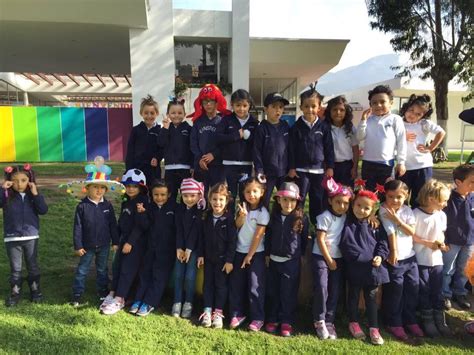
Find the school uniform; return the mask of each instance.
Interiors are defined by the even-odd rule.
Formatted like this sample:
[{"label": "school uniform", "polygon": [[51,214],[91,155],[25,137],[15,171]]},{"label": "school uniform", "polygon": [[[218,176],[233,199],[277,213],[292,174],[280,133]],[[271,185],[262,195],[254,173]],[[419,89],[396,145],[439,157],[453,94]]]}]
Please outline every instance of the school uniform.
[{"label": "school uniform", "polygon": [[[136,198],[128,200],[122,203],[121,214],[119,218],[118,224],[120,236],[120,244],[116,256],[118,265],[115,269],[112,285],[112,289],[117,297],[127,298],[132,287],[142,266],[146,247],[147,237],[147,233],[150,223],[146,212],[140,213],[137,212],[137,204],[140,203],[148,210],[148,199],[146,195],[140,193]],[[129,254],[122,254],[122,248],[125,243],[131,244],[132,248]]]},{"label": "school uniform", "polygon": [[85,281],[92,261],[95,255],[95,260],[97,276],[96,280],[97,288],[100,294],[107,294],[109,281],[108,272],[108,260],[110,245],[119,245],[119,237],[118,228],[113,206],[110,202],[103,198],[97,203],[86,197],[81,201],[76,208],[74,220],[73,234],[74,250],[86,249],[86,253],[81,257],[76,271],[73,286],[73,295],[82,295],[85,289]]},{"label": "school uniform", "polygon": [[163,150],[163,154],[165,166],[165,180],[171,195],[172,200],[176,201],[178,190],[183,179],[190,177],[190,170],[193,165],[193,157],[190,146],[191,127],[188,122],[183,121],[176,126],[171,123],[168,129],[162,128],[158,136],[158,146]]},{"label": "school uniform", "polygon": [[10,189],[8,191],[0,187],[0,208],[3,208],[3,220],[4,240],[6,249],[10,264],[10,275],[9,280],[11,287],[17,286],[21,288],[22,282],[22,278],[21,274],[23,256],[27,265],[28,275],[28,281],[30,288],[34,281],[39,285],[40,275],[40,271],[37,260],[37,255],[40,225],[39,222],[39,215],[43,215],[47,213],[48,209],[43,196],[39,194],[35,196],[30,193],[20,193]]},{"label": "school uniform", "polygon": [[253,151],[253,159],[256,175],[260,174],[264,174],[266,178],[266,189],[264,199],[264,204],[268,209],[274,187],[278,188],[283,183],[288,172],[288,158],[289,136],[289,126],[286,121],[280,120],[278,124],[273,124],[264,119],[256,129],[255,133]]},{"label": "school uniform", "polygon": [[[204,183],[206,192],[215,184],[225,181],[224,169],[222,163],[222,153],[220,148],[218,145],[217,135],[221,133],[223,128],[220,124],[222,120],[222,117],[218,115],[212,119],[209,118],[204,114],[194,122],[191,132],[190,145],[194,158],[194,175],[195,179]],[[208,169],[206,172],[198,165],[203,155],[207,154],[211,152],[215,159],[207,165]]]},{"label": "school uniform", "polygon": [[323,256],[318,243],[317,238],[315,238],[312,251],[313,292],[313,321],[325,320],[326,323],[334,323],[335,316],[339,295],[342,287],[343,275],[343,261],[341,252],[339,246],[342,231],[346,219],[346,215],[337,215],[328,210],[317,216],[316,221],[316,230],[326,233],[325,241],[331,258],[337,263],[337,270],[330,270]]},{"label": "school uniform", "polygon": [[192,252],[188,263],[183,263],[178,260],[175,263],[175,284],[174,303],[179,303],[183,302],[183,292],[185,302],[193,303],[195,287],[196,282],[198,246],[202,237],[202,212],[198,209],[196,205],[190,208],[183,204],[177,206],[176,215],[177,228],[176,241],[176,249],[189,250]]},{"label": "school uniform", "polygon": [[442,254],[444,263],[443,274],[443,293],[444,297],[449,298],[453,296],[462,296],[467,294],[468,292],[465,286],[468,280],[464,272],[465,267],[469,259],[474,254],[474,193],[469,193],[464,199],[456,190],[452,190],[450,198],[447,205],[444,210],[447,217],[447,226],[445,236],[445,243],[449,245],[450,250]]},{"label": "school uniform", "polygon": [[[387,257],[389,253],[387,238],[384,228],[374,229],[370,226],[366,220],[360,221],[353,217],[349,217],[343,230],[339,247],[343,257],[346,267],[349,286],[348,303],[349,322],[358,322],[358,307],[360,291],[363,290],[366,307],[366,311],[370,328],[378,328],[376,296],[377,286],[389,282],[389,276],[384,261]],[[382,263],[378,268],[372,265],[373,258],[379,255],[382,259]]]},{"label": "school uniform", "polygon": [[333,177],[335,181],[346,186],[353,187],[354,185],[354,179],[352,179],[351,172],[354,165],[353,156],[353,146],[358,148],[357,131],[353,125],[351,132],[347,133],[344,126],[340,127],[331,124],[331,131],[334,149],[334,156],[335,160],[334,167],[334,175]]},{"label": "school uniform", "polygon": [[[416,313],[416,309],[418,304],[419,282],[419,273],[413,246],[413,240],[412,236],[406,234],[401,230],[391,221],[384,216],[386,209],[382,204],[379,211],[379,218],[388,236],[395,235],[398,258],[397,264],[393,266],[387,263],[387,267],[390,279],[389,283],[383,285],[383,307],[385,319],[387,324],[392,327],[397,327],[405,325],[417,324]],[[402,221],[406,224],[414,226],[416,223],[415,217],[411,209],[404,204],[396,213]]]},{"label": "school uniform", "polygon": [[324,190],[322,186],[322,182],[326,168],[334,168],[334,150],[331,129],[327,122],[317,118],[315,122],[311,125],[302,115],[291,129],[290,133],[289,156],[289,169],[295,169],[299,178],[295,179],[300,189],[301,203],[304,206],[306,195],[309,194],[309,212],[310,220],[314,223],[317,215],[321,214],[323,210]]},{"label": "school uniform", "polygon": [[218,217],[214,217],[211,210],[203,221],[203,231],[199,253],[199,256],[204,257],[204,285],[203,294],[204,308],[210,308],[223,310],[227,300],[228,284],[228,276],[226,272],[222,270],[225,263],[233,263],[235,254],[237,234],[234,219],[230,213],[226,213]]},{"label": "school uniform", "polygon": [[397,164],[405,164],[406,160],[407,148],[405,133],[405,129],[402,118],[398,115],[389,113],[383,116],[370,115],[367,120],[361,120],[357,128],[357,139],[364,142],[364,149],[361,176],[366,182],[367,189],[374,190],[377,184],[383,185],[387,179],[392,176],[395,163],[395,159]]},{"label": "school uniform", "polygon": [[[251,320],[265,321],[264,305],[265,299],[265,265],[264,238],[262,238],[253,256],[250,264],[243,269],[241,268],[242,264],[250,249],[256,230],[258,226],[267,226],[270,220],[270,216],[266,208],[263,206],[254,210],[249,210],[243,225],[238,231],[237,244],[233,271],[230,276],[230,290],[229,294],[230,308],[230,312],[232,316],[241,317],[248,313]],[[249,313],[246,312],[247,302]]]},{"label": "school uniform", "polygon": [[147,252],[145,256],[145,268],[140,277],[140,285],[137,292],[136,299],[156,308],[160,303],[165,290],[167,286],[175,264],[176,252],[176,202],[169,199],[165,204],[160,207],[153,202],[148,206],[147,213],[151,224],[149,230]]},{"label": "school uniform", "polygon": [[404,122],[405,129],[407,134],[410,133],[415,134],[415,139],[411,141],[407,141],[407,155],[405,164],[407,171],[400,179],[407,184],[411,191],[410,204],[413,208],[418,206],[416,199],[421,188],[425,183],[427,181],[432,178],[432,173],[433,161],[431,153],[427,152],[427,153],[420,152],[417,147],[419,145],[425,145],[430,134],[435,135],[444,131],[440,126],[428,119],[422,119],[415,123]]},{"label": "school uniform", "polygon": [[[160,125],[155,123],[154,126],[148,129],[144,122],[141,122],[132,128],[127,145],[127,152],[125,162],[126,170],[135,169],[139,169],[145,174],[148,185],[151,185],[155,179],[161,179],[161,173],[160,162],[162,158],[162,154],[161,150],[158,146],[158,137],[160,130]],[[158,167],[152,167],[150,163],[153,158],[157,159],[158,163]]]},{"label": "school uniform", "polygon": [[[419,303],[418,305],[421,310],[444,310],[444,303],[442,294],[443,272],[443,254],[441,250],[433,250],[428,247],[415,242],[414,246],[419,272],[420,281],[419,288]],[[416,220],[415,234],[422,239],[432,242],[435,241],[443,242],[446,229],[446,213],[439,211],[432,213],[428,213],[419,208],[412,210]]]},{"label": "school uniform", "polygon": [[304,254],[309,233],[309,225],[308,218],[304,215],[303,222],[303,227],[300,233],[293,230],[295,215],[290,215],[286,216],[284,215],[273,213],[265,233],[265,254],[270,257],[270,262],[267,277],[267,285],[268,305],[266,318],[269,323],[285,323],[292,324],[294,321],[294,316],[296,309],[299,284],[300,270],[300,259]]},{"label": "school uniform", "polygon": [[[222,129],[222,133],[217,136],[218,142],[221,149],[226,180],[234,200],[238,193],[238,183],[242,175],[246,175],[251,176],[252,172],[252,153],[255,131],[259,123],[257,119],[250,115],[245,119],[240,119],[234,113],[223,118],[221,123]],[[248,138],[241,138],[239,131],[241,129],[249,132]]]}]

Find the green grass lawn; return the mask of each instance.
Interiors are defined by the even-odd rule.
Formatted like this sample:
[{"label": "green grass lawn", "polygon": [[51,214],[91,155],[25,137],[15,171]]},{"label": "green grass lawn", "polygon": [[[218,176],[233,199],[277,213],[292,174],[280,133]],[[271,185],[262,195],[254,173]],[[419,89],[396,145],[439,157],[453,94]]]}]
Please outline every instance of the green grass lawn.
[{"label": "green grass lawn", "polygon": [[[48,214],[41,219],[41,233],[39,259],[42,272],[42,285],[45,301],[41,304],[32,304],[27,300],[29,293],[24,283],[25,297],[17,307],[7,308],[0,302],[0,353],[36,353],[59,354],[82,353],[171,353],[217,352],[222,353],[314,353],[318,352],[335,353],[365,353],[369,352],[392,353],[472,353],[474,349],[474,336],[465,335],[462,328],[463,320],[474,317],[473,313],[450,311],[449,322],[456,331],[456,335],[449,339],[425,340],[422,345],[413,346],[400,343],[383,332],[386,342],[383,347],[375,347],[365,342],[350,339],[346,326],[347,320],[344,315],[339,315],[336,324],[341,339],[334,341],[319,341],[315,336],[311,326],[311,307],[308,303],[299,306],[295,337],[287,339],[262,333],[257,334],[242,330],[237,331],[205,329],[196,325],[196,318],[192,322],[172,318],[169,314],[171,303],[169,295],[160,309],[144,319],[121,312],[114,316],[99,315],[93,272],[89,278],[85,296],[86,304],[76,310],[67,304],[70,296],[74,269],[78,260],[72,253],[72,222],[76,202],[67,197],[65,193],[51,187],[42,189],[50,208]],[[38,178],[82,174],[82,164],[37,164]],[[6,296],[9,290],[8,281],[9,269],[7,255],[3,250],[0,254],[0,298]],[[113,167],[116,173],[123,170],[121,164]],[[201,308],[198,300],[197,311]]]}]

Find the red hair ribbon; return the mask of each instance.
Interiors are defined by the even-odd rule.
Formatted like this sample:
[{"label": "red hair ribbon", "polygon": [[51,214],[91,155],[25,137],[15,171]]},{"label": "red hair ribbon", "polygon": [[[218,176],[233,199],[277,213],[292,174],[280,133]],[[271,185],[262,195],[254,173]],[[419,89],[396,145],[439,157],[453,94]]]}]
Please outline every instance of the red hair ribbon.
[{"label": "red hair ribbon", "polygon": [[6,166],[4,169],[5,173],[9,174],[13,171],[13,167],[11,166]]}]

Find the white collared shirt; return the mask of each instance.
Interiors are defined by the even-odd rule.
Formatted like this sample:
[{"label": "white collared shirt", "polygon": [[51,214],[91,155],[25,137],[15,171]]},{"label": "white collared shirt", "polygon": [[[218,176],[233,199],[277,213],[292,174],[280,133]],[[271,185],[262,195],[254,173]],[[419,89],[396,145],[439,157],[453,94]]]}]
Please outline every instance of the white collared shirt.
[{"label": "white collared shirt", "polygon": [[336,125],[331,125],[331,132],[333,140],[335,158],[335,162],[341,162],[349,160],[353,160],[353,152],[352,147],[358,145],[358,141],[356,136],[357,132],[356,128],[353,125],[351,133],[347,134],[344,126],[340,127],[334,126]]},{"label": "white collared shirt", "polygon": [[88,197],[87,197],[89,201],[90,201],[96,205],[97,205],[105,200],[104,199],[103,197],[97,202]]},{"label": "white collared shirt", "polygon": [[415,170],[433,166],[433,161],[431,153],[427,152],[426,153],[420,152],[417,148],[418,145],[425,145],[430,134],[434,135],[445,131],[440,126],[428,119],[423,119],[415,123],[403,122],[407,133],[412,133],[416,135],[414,141],[407,141],[407,151],[406,170]]},{"label": "white collared shirt", "polygon": [[[333,258],[341,258],[342,256],[339,246],[341,235],[346,219],[346,215],[339,216],[333,215],[330,211],[326,210],[321,214],[316,217],[316,229],[322,231],[326,232],[325,242],[330,256]],[[317,239],[313,245],[312,253],[315,254],[322,255]]]},{"label": "white collared shirt", "polygon": [[301,116],[302,119],[305,124],[306,124],[311,130],[318,121],[319,119],[319,117],[316,117],[315,121],[312,123],[311,123],[307,120],[306,120],[304,116]]}]

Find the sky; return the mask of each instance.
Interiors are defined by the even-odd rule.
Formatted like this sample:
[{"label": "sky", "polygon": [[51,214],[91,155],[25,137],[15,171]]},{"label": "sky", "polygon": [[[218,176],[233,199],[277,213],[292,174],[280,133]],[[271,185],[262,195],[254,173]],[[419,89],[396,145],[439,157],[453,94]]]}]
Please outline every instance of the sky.
[{"label": "sky", "polygon": [[[364,0],[250,0],[250,37],[304,38],[331,39],[349,39],[349,42],[339,64],[330,71],[333,72],[359,64],[372,57],[384,54],[394,53],[389,42],[390,36],[370,28],[366,5]],[[228,11],[232,10],[232,0],[173,0],[173,6],[177,8]]]}]

